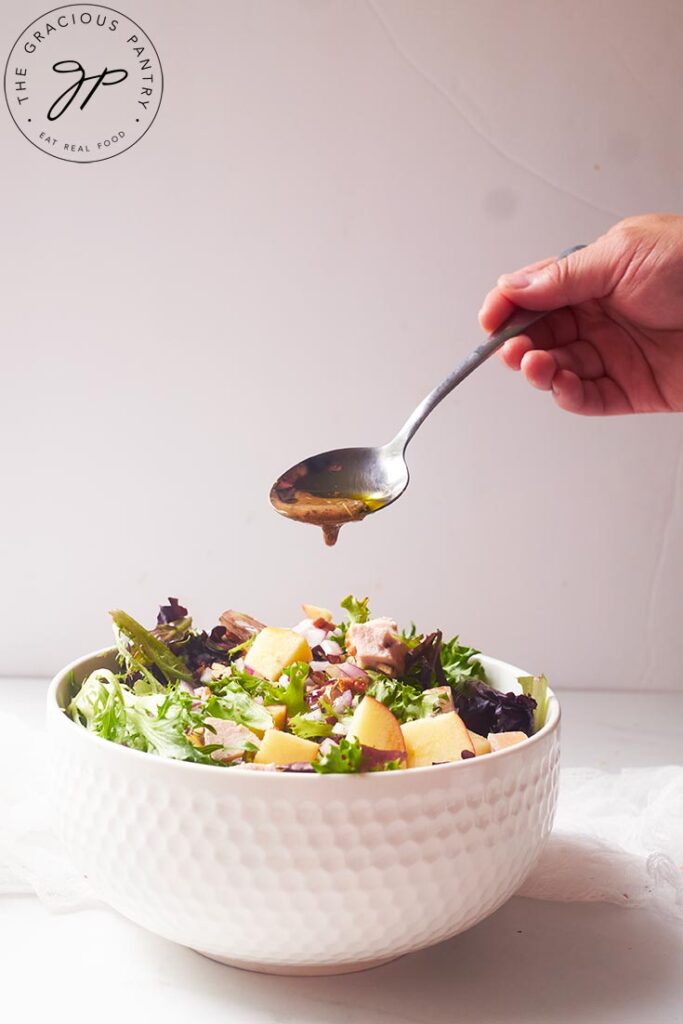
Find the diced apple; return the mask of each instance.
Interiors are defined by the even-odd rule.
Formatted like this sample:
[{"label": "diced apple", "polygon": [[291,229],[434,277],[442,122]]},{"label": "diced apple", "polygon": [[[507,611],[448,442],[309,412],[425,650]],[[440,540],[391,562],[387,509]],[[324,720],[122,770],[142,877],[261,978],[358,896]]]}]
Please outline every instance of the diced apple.
[{"label": "diced apple", "polygon": [[277,730],[284,730],[287,720],[287,705],[266,705],[266,710],[270,713],[273,720],[273,728]]},{"label": "diced apple", "polygon": [[315,742],[297,737],[292,734],[275,729],[270,729],[265,732],[259,749],[254,759],[255,764],[266,764],[285,765],[300,762],[312,762],[318,754],[319,745]]},{"label": "diced apple", "polygon": [[405,741],[408,767],[420,767],[440,763],[460,760],[464,751],[474,757],[474,747],[468,731],[459,715],[454,711],[409,722],[400,727]]},{"label": "diced apple", "polygon": [[524,732],[518,731],[508,731],[510,732],[489,733],[488,738],[492,752],[498,751],[525,741],[528,737]]},{"label": "diced apple", "polygon": [[491,752],[491,745],[488,739],[470,730],[468,730],[469,735],[473,745],[476,756],[480,756]]},{"label": "diced apple", "polygon": [[[286,705],[266,705],[265,708],[270,714],[272,718],[272,724],[271,728],[278,730],[283,730],[286,724],[288,711]],[[265,730],[263,729],[255,729],[252,731],[262,740]]]},{"label": "diced apple", "polygon": [[348,732],[348,736],[355,736],[362,745],[381,750],[396,751],[401,761],[405,763],[406,755],[406,746],[400,724],[392,712],[383,704],[367,694],[359,703],[353,715]]},{"label": "diced apple", "polygon": [[275,627],[266,627],[255,638],[245,658],[245,666],[257,675],[272,681],[279,679],[285,669],[296,662],[310,662],[312,658],[311,648],[305,638],[293,630]]},{"label": "diced apple", "polygon": [[326,622],[333,623],[332,611],[328,609],[309,604],[303,604],[302,607],[305,615],[315,623],[317,620],[323,620]]},{"label": "diced apple", "polygon": [[451,687],[447,686],[434,687],[423,692],[423,697],[436,697],[434,713],[446,713],[454,710],[454,706]]}]

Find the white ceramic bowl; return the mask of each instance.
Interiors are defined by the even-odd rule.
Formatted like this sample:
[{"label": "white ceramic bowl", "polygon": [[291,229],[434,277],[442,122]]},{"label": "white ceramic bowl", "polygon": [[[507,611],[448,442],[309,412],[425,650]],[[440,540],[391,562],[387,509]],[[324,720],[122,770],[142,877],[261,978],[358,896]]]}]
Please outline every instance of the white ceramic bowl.
[{"label": "white ceramic bowl", "polygon": [[[86,656],[59,672],[49,688],[47,714],[54,770],[54,803],[59,832],[76,865],[88,876],[99,896],[126,917],[160,935],[226,963],[253,970],[287,974],[341,973],[367,968],[446,939],[478,923],[511,896],[529,873],[551,828],[557,796],[560,711],[553,696],[546,726],[527,742],[490,755],[451,764],[386,773],[345,776],[268,773],[179,762],[128,749],[93,735],[63,714],[71,679],[80,682],[93,668],[113,663],[113,651]],[[497,689],[520,691],[515,678],[525,673],[494,659],[481,657],[490,681]]]}]

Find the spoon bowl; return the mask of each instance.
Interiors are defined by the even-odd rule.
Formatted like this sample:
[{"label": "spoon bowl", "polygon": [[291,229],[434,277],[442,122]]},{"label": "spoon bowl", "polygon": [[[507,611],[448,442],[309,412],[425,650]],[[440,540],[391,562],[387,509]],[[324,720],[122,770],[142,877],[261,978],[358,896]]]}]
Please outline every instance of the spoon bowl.
[{"label": "spoon bowl", "polygon": [[362,520],[366,515],[390,504],[402,494],[409,482],[409,474],[402,447],[393,442],[384,446],[338,449],[315,455],[293,466],[280,477],[271,489],[270,500],[274,508],[283,516],[323,527],[326,544],[334,544],[341,525]]}]

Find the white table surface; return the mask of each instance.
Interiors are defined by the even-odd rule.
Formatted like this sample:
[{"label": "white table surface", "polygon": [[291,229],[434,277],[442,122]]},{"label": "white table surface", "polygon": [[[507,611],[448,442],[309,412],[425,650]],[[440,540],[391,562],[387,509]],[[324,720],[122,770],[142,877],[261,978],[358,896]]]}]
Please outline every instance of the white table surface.
[{"label": "white table surface", "polygon": [[[207,1024],[514,1024],[604,1024],[681,1024],[683,1020],[683,928],[646,912],[603,905],[566,905],[515,898],[486,921],[457,938],[370,972],[331,978],[293,979],[252,974],[215,964],[190,951],[153,936],[109,910],[93,909],[64,914],[49,913],[33,896],[0,898],[0,1019],[12,1009],[26,1020],[43,1019],[107,1022],[192,1019]],[[564,708],[563,764],[609,768],[681,762],[683,694],[646,695],[592,692],[560,694]],[[45,681],[0,679],[0,699],[2,708],[34,722],[41,715]]]}]

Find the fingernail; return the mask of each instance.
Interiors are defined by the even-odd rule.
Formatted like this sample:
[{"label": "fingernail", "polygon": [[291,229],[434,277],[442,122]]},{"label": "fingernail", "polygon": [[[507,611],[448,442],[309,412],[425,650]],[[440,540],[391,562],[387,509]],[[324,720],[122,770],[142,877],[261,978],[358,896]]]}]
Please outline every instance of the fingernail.
[{"label": "fingernail", "polygon": [[522,289],[527,287],[532,283],[533,279],[532,275],[524,271],[517,271],[517,272],[502,275],[498,280],[498,284],[503,288]]}]

